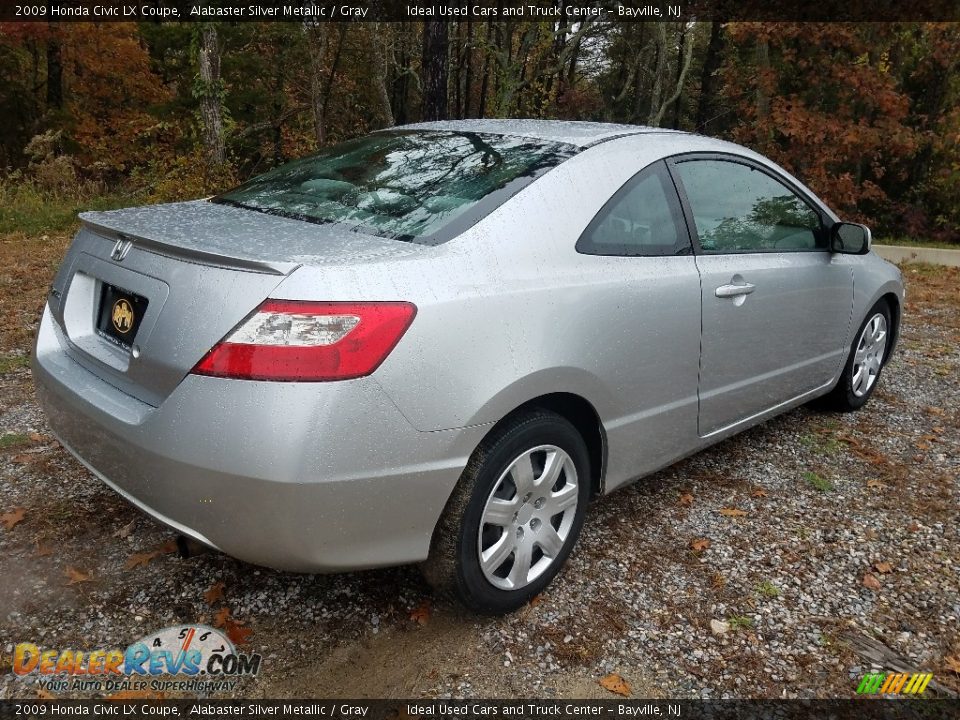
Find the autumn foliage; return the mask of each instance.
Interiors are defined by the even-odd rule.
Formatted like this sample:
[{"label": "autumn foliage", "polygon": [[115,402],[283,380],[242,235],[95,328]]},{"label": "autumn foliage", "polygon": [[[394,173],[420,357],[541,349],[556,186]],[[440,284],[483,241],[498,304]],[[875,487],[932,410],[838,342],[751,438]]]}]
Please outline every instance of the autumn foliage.
[{"label": "autumn foliage", "polygon": [[960,241],[960,23],[660,23],[483,21],[441,23],[256,24],[104,23],[5,24],[0,32],[0,189],[27,184],[44,192],[69,193],[87,199],[120,189],[128,200],[156,201],[204,194],[326,145],[379,127],[435,117],[523,116],[653,124],[728,138],[769,155],[799,177],[846,217],[871,222],[877,234]]}]

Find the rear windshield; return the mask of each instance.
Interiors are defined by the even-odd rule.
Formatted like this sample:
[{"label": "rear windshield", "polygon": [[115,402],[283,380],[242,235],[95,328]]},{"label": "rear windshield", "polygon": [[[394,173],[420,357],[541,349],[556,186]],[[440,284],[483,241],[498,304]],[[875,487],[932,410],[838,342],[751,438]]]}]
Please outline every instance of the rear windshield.
[{"label": "rear windshield", "polygon": [[575,154],[578,149],[572,145],[539,141],[530,138],[447,131],[392,131],[365,136],[328,148],[317,154],[279,167],[213,199],[217,202],[317,223],[337,223],[372,234],[430,245],[442,243],[461,233],[543,173]]}]

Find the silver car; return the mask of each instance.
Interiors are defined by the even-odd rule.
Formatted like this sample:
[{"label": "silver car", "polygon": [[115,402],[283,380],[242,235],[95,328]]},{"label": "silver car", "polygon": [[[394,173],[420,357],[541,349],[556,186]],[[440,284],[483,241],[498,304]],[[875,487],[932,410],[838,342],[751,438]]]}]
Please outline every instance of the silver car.
[{"label": "silver car", "polygon": [[776,164],[743,147],[696,135],[632,126],[587,123],[479,120],[411,125],[378,132],[285,165],[213,199],[87,214],[53,284],[39,330],[33,367],[39,396],[56,436],[89,470],[139,508],[189,538],[255,564],[317,573],[421,562],[428,579],[480,612],[507,612],[542,591],[561,567],[579,536],[588,502],[739,431],[817,397],[844,411],[861,407],[870,396],[897,339],[904,291],[899,271],[870,251],[870,231],[842,221],[810,191]]}]

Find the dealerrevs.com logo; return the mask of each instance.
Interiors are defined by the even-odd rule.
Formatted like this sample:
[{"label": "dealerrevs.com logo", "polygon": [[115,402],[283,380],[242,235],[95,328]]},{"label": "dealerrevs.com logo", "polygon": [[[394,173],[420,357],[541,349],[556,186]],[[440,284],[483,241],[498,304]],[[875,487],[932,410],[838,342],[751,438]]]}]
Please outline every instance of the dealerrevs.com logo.
[{"label": "dealerrevs.com logo", "polygon": [[236,687],[239,677],[255,677],[259,673],[262,657],[258,654],[239,653],[231,641],[221,631],[202,625],[171,626],[148,635],[133,643],[124,650],[118,648],[87,651],[68,649],[42,649],[33,643],[25,642],[15,645],[13,657],[13,673],[25,677],[35,676],[40,687],[51,692],[78,691],[111,692],[138,690],[197,692],[230,691]]}]

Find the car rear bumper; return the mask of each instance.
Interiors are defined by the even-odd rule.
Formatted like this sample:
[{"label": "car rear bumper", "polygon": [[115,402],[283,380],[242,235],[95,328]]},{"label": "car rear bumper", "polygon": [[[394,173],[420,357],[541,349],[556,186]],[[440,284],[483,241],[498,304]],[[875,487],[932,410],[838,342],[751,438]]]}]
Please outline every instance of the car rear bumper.
[{"label": "car rear bumper", "polygon": [[181,533],[245,561],[281,569],[312,572],[339,571],[417,562],[426,558],[434,526],[468,458],[487,428],[483,427],[424,433],[412,427],[371,377],[332,383],[277,383],[230,380],[190,375],[156,408],[115,389],[64,354],[59,329],[46,309],[39,330],[33,368],[38,397],[56,437],[92,472],[142,510]]}]

